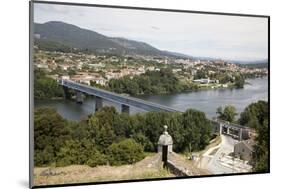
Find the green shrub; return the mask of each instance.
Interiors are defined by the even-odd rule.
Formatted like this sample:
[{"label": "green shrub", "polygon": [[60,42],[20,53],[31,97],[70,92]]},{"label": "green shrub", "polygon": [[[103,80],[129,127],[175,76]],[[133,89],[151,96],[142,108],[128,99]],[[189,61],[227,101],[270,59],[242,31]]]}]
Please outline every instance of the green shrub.
[{"label": "green shrub", "polygon": [[55,109],[51,108],[40,108],[35,110],[34,115],[34,148],[35,152],[34,159],[36,166],[44,166],[54,162],[55,160],[56,154],[63,145],[64,145],[65,141],[70,139],[69,130],[65,127],[66,121],[57,113]]},{"label": "green shrub", "polygon": [[261,127],[266,119],[267,121],[269,117],[268,108],[268,102],[260,100],[260,101],[251,104],[247,106],[244,110],[240,115],[239,123],[246,126],[257,129],[260,125]]},{"label": "green shrub", "polygon": [[107,155],[109,159],[110,164],[113,165],[131,164],[136,162],[142,160],[145,156],[143,149],[143,148],[140,144],[136,143],[133,139],[126,139],[118,143],[114,143],[108,147],[107,151]]},{"label": "green shrub", "polygon": [[82,165],[85,164],[94,167],[98,165],[102,165],[106,164],[107,160],[106,156],[98,151],[94,145],[92,141],[86,140],[78,141],[80,140],[70,140],[66,142],[65,146],[62,147],[57,155],[57,165],[60,166],[65,166],[74,164],[78,164]]},{"label": "green shrub", "polygon": [[141,133],[137,133],[133,135],[132,136],[132,137],[135,141],[143,146],[145,151],[154,151],[154,146],[150,140],[144,135]]},{"label": "green shrub", "polygon": [[93,114],[91,117],[88,122],[90,130],[90,135],[91,137],[97,145],[99,150],[102,152],[116,140],[116,136],[112,127],[114,122],[115,118],[118,114],[114,107],[105,107]]},{"label": "green shrub", "polygon": [[34,74],[34,98],[37,99],[50,99],[56,97],[63,97],[63,90],[61,86],[59,85],[57,81],[47,76],[46,76],[45,72],[39,69],[35,69]]},{"label": "green shrub", "polygon": [[182,134],[184,137],[183,145],[190,151],[195,151],[204,149],[209,142],[210,141],[211,125],[209,120],[208,120],[203,112],[194,109],[190,109],[183,113],[183,132]]}]

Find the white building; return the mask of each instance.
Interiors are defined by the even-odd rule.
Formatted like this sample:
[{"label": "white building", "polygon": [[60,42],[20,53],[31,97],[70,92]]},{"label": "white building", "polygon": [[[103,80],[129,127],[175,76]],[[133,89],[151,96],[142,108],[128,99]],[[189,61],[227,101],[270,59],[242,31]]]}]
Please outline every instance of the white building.
[{"label": "white building", "polygon": [[154,66],[150,66],[146,68],[146,70],[153,71],[155,70],[155,67]]},{"label": "white building", "polygon": [[44,69],[48,69],[48,65],[46,64],[36,64],[36,67],[39,68]]},{"label": "white building", "polygon": [[69,80],[70,78],[70,76],[66,75],[62,76],[61,75],[61,79],[65,80]]}]

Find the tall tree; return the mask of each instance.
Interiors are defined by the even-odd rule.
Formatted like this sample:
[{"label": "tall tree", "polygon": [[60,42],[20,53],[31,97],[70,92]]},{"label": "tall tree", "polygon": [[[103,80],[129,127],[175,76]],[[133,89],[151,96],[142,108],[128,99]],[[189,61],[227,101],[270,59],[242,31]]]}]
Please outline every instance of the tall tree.
[{"label": "tall tree", "polygon": [[269,135],[268,120],[265,120],[264,123],[257,128],[257,136],[255,140],[256,141],[256,145],[254,146],[253,159],[253,170],[257,172],[268,172],[269,170],[269,158],[268,160],[269,154]]},{"label": "tall tree", "polygon": [[245,83],[245,81],[244,77],[239,74],[235,76],[235,80],[234,84],[236,88],[243,88]]},{"label": "tall tree", "polygon": [[245,125],[253,128],[257,128],[258,126],[263,124],[265,120],[268,120],[269,113],[268,112],[268,102],[264,101],[258,101],[258,102],[250,104],[250,105],[245,108],[245,109],[240,115],[239,123],[242,125]]},{"label": "tall tree", "polygon": [[189,150],[190,151],[194,151],[203,149],[209,142],[210,141],[211,129],[210,121],[206,118],[204,113],[193,109],[188,109],[183,115],[183,133],[182,133],[185,139],[184,142],[185,148]]},{"label": "tall tree", "polygon": [[104,107],[98,111],[89,119],[89,123],[88,123],[91,129],[91,137],[94,142],[98,145],[100,151],[105,151],[106,148],[113,143],[113,142],[116,138],[116,136],[113,129],[113,125],[115,117],[118,115],[114,107]]},{"label": "tall tree", "polygon": [[143,148],[140,144],[136,143],[133,139],[126,139],[122,141],[121,141],[118,143],[113,143],[107,150],[107,154],[110,162],[113,166],[114,165],[131,164],[136,162],[139,161],[145,157],[143,150]]},{"label": "tall tree", "polygon": [[51,108],[41,108],[35,109],[34,116],[34,133],[35,161],[35,165],[48,165],[55,161],[57,154],[62,146],[64,145],[66,140],[70,139],[69,131],[66,126],[66,121],[57,113],[55,109]]},{"label": "tall tree", "polygon": [[34,72],[34,98],[37,99],[48,99],[56,97],[63,97],[63,90],[61,86],[59,86],[57,82],[53,79],[47,76],[46,75],[43,70],[37,69]]},{"label": "tall tree", "polygon": [[81,140],[68,140],[64,146],[60,148],[60,150],[57,155],[57,165],[60,166],[64,166],[76,164],[80,164],[81,165],[86,164],[92,167],[94,167],[98,165],[103,165],[107,163],[107,159],[105,155],[98,151],[96,147],[91,140],[83,139]]},{"label": "tall tree", "polygon": [[236,108],[234,106],[228,105],[228,106],[223,107],[225,108],[221,107],[218,107],[217,110],[218,117],[219,119],[231,122],[234,122],[235,120],[236,114],[237,116]]},{"label": "tall tree", "polygon": [[257,133],[257,137],[255,138],[256,144],[254,147],[253,158],[253,170],[259,172],[268,172],[269,168],[269,158],[268,160],[269,152],[269,122],[268,124],[269,117],[268,106],[268,102],[264,101],[258,101],[258,102],[250,104],[250,105],[246,107],[244,111],[241,113],[239,121],[241,125],[242,124],[255,129]]}]

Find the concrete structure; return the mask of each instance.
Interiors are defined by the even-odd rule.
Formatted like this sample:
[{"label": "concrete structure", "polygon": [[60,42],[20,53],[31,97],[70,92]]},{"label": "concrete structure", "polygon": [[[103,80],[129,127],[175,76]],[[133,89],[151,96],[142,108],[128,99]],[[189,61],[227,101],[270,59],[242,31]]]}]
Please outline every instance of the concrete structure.
[{"label": "concrete structure", "polygon": [[166,124],[164,127],[164,131],[162,135],[159,137],[158,144],[158,153],[163,151],[163,146],[167,146],[168,151],[169,153],[172,152],[173,141],[171,136],[168,134],[167,129],[168,128]]},{"label": "concrete structure", "polygon": [[67,76],[61,76],[61,79],[66,80],[70,79],[70,76],[66,75]]},{"label": "concrete structure", "polygon": [[246,140],[250,138],[251,133],[252,133],[256,132],[251,128],[244,126],[240,125],[217,119],[213,119],[212,121],[211,119],[212,129],[212,133],[217,134],[223,134],[231,136],[236,139],[241,140]]},{"label": "concrete structure", "polygon": [[[69,89],[83,93],[90,95],[95,97],[95,110],[96,110],[100,109],[103,105],[103,100],[107,100],[121,105],[121,111],[124,112],[128,113],[130,112],[130,108],[131,106],[147,111],[159,111],[176,112],[180,112],[180,111],[169,107],[157,104],[139,99],[131,97],[118,94],[101,89],[78,83],[68,80],[61,80],[60,79],[59,84],[63,86],[65,94],[66,95],[64,96],[69,98]],[[76,97],[77,102],[81,103],[84,101],[83,100],[79,93],[76,93]]]},{"label": "concrete structure", "polygon": [[95,111],[97,111],[101,108],[103,107],[103,99],[97,96],[94,96],[95,100]]},{"label": "concrete structure", "polygon": [[246,160],[248,161],[252,159],[253,148],[254,148],[255,143],[254,141],[250,139],[251,140],[245,140],[238,143],[234,146],[234,153],[235,157],[237,157],[241,159]]},{"label": "concrete structure", "polygon": [[68,88],[64,86],[63,85],[64,97],[66,99],[71,99],[71,95],[69,91],[69,88]]},{"label": "concrete structure", "polygon": [[[169,166],[168,160],[170,155],[168,154],[172,153],[172,148],[173,142],[172,137],[168,134],[167,129],[168,128],[167,125],[164,125],[164,130],[163,134],[159,137],[158,144],[158,153],[162,153],[161,154],[163,165],[164,168],[168,168]],[[173,168],[174,170],[174,166],[172,166]]]},{"label": "concrete structure", "polygon": [[83,96],[81,92],[80,91],[76,91],[76,102],[82,104],[83,102]]},{"label": "concrete structure", "polygon": [[203,84],[216,83],[216,80],[211,80],[208,78],[203,78],[194,80],[192,81],[196,83]]}]

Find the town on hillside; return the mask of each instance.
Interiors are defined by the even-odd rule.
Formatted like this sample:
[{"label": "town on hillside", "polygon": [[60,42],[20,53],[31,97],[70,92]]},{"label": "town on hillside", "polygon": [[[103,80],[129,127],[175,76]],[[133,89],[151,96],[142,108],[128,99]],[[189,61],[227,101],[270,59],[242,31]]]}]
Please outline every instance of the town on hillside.
[{"label": "town on hillside", "polygon": [[45,51],[39,49],[35,46],[34,64],[36,68],[44,70],[48,76],[56,80],[63,79],[68,79],[77,82],[89,85],[94,84],[97,86],[106,86],[111,79],[119,79],[125,76],[132,78],[141,75],[148,71],[160,71],[160,69],[168,68],[172,70],[173,74],[184,84],[191,85],[195,88],[226,88],[236,86],[241,87],[240,77],[246,78],[267,76],[268,72],[267,67],[259,68],[243,66],[225,61],[221,60],[212,61],[206,60],[184,58],[143,56],[139,55],[133,56],[124,56],[110,55],[106,54],[102,55],[92,53],[88,54],[80,52],[78,53],[69,53]]}]

